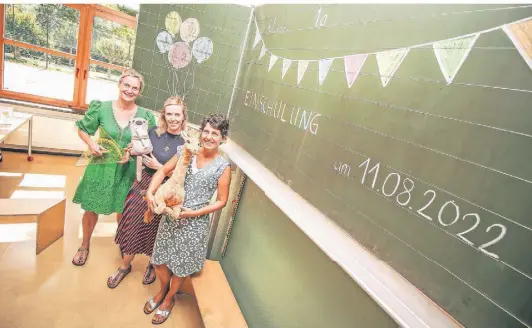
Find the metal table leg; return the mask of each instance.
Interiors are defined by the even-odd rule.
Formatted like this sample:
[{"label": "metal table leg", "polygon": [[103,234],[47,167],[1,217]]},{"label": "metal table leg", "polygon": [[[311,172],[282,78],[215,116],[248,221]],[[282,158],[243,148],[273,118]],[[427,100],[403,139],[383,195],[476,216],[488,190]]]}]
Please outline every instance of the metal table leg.
[{"label": "metal table leg", "polygon": [[32,143],[33,125],[33,116],[29,119],[28,134],[28,155],[27,160],[29,161],[33,161],[32,150]]}]

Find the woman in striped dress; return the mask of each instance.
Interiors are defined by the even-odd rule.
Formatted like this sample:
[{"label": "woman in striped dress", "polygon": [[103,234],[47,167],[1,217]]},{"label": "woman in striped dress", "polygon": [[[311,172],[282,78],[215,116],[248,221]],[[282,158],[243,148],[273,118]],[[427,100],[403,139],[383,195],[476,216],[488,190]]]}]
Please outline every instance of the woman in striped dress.
[{"label": "woman in striped dress", "polygon": [[[187,110],[186,105],[180,97],[170,97],[165,102],[159,119],[158,126],[149,130],[149,135],[153,148],[152,154],[143,156],[143,162],[144,166],[141,181],[135,181],[126,199],[122,218],[118,225],[115,240],[123,254],[123,263],[113,275],[108,278],[107,282],[108,288],[115,288],[131,270],[131,263],[137,253],[151,257],[156,236],[161,216],[157,214],[149,224],[144,223],[144,214],[147,209],[147,204],[143,198],[144,193],[148,188],[154,173],[176,154],[178,146],[183,145],[184,141],[179,133],[186,127],[187,117]],[[155,272],[153,267],[150,263],[146,268],[142,284],[152,284],[155,280]]]}]

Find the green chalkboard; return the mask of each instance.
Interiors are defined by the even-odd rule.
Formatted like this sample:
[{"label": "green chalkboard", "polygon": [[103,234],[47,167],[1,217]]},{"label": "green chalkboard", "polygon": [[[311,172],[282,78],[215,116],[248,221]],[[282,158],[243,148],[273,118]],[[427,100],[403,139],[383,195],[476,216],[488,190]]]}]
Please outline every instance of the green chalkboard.
[{"label": "green chalkboard", "polygon": [[[231,137],[305,198],[336,222],[355,239],[405,277],[466,327],[532,327],[532,261],[528,253],[532,246],[532,164],[532,71],[501,26],[532,17],[532,8],[515,5],[331,5],[264,5],[255,9],[233,105],[231,109]],[[350,58],[350,71],[365,58],[359,74],[349,88],[344,55],[362,55]],[[298,84],[298,70],[305,67],[305,60],[309,60],[307,68]],[[402,59],[395,71],[393,57]],[[320,64],[324,78],[320,83]],[[256,39],[256,25],[261,35]],[[453,42],[437,42],[455,38]]]},{"label": "green chalkboard", "polygon": [[[227,113],[229,105],[251,9],[247,7],[226,4],[212,5],[188,4],[140,4],[133,63],[133,67],[144,76],[146,86],[138,102],[141,106],[160,111],[165,100],[170,96],[178,95],[184,98],[187,104],[190,122],[198,124],[205,114],[213,112]],[[168,52],[174,43],[186,43],[177,49],[189,48],[189,53],[176,51],[176,59],[183,55],[188,57],[191,61],[170,61]],[[200,38],[208,38],[212,43],[212,52],[206,46],[199,59],[194,54],[195,44]],[[195,19],[198,24],[186,24]],[[164,38],[164,34],[171,36],[168,40]],[[180,67],[186,62],[186,66]]]}]

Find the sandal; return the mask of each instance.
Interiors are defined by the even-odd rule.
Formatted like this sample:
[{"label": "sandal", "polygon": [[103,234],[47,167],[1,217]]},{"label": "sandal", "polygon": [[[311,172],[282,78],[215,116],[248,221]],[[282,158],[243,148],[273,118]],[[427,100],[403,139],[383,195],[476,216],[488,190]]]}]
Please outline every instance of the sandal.
[{"label": "sandal", "polygon": [[130,265],[128,269],[123,269],[119,267],[118,269],[118,273],[116,273],[113,278],[113,276],[109,277],[107,281],[107,286],[112,289],[116,288],[125,277],[131,272],[132,266]]},{"label": "sandal", "polygon": [[[78,258],[78,260],[76,263],[76,257],[73,258],[72,263],[73,264],[76,266],[81,266],[85,265],[86,262],[89,254],[89,249],[84,247],[79,247],[77,251],[81,253],[80,254]],[[86,253],[85,257],[83,257],[83,254]]]},{"label": "sandal", "polygon": [[152,283],[156,280],[156,276],[154,267],[150,264],[148,264],[145,271],[142,283],[145,285],[148,285]]},{"label": "sandal", "polygon": [[[144,305],[144,313],[148,315],[149,314],[151,314],[154,310],[158,308],[160,304],[162,304],[164,297],[163,298],[159,303],[155,303],[154,301],[154,297],[150,298]],[[147,309],[147,306],[149,306],[149,309]]]},{"label": "sandal", "polygon": [[[168,318],[174,305],[174,302],[172,302],[172,304],[168,310],[164,310],[158,309],[155,314],[153,319],[152,320],[152,324],[154,325],[158,325],[164,323]],[[161,321],[156,321],[154,317],[158,315],[163,317],[163,320]]]}]

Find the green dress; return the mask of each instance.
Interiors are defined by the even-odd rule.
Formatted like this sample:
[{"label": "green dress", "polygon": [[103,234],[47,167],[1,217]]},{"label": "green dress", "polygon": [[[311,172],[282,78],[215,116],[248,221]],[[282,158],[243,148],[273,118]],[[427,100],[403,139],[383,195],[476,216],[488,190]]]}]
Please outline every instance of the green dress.
[{"label": "green dress", "polygon": [[[132,159],[124,164],[89,164],[76,190],[73,200],[74,203],[81,204],[82,209],[100,214],[122,213],[123,208],[127,194],[134,181],[136,174],[136,162]],[[111,101],[104,102],[96,101],[92,101],[87,112],[83,118],[75,123],[79,129],[93,136],[99,128],[103,128],[118,145],[124,148],[131,142],[131,132],[129,127],[122,129],[118,124],[113,113]],[[147,119],[149,123],[149,127],[155,126],[156,124],[154,115],[148,110],[138,107],[135,117]]]}]

